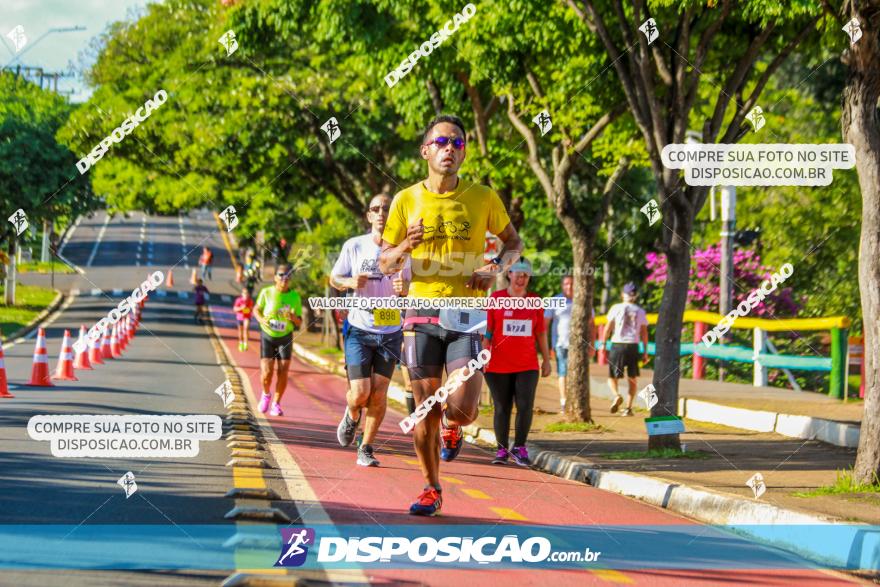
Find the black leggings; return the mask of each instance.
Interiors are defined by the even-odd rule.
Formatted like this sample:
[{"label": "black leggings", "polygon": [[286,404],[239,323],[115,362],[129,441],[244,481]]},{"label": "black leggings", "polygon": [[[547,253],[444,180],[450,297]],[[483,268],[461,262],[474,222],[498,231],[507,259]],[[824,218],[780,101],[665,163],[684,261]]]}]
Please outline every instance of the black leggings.
[{"label": "black leggings", "polygon": [[508,448],[510,423],[512,408],[515,402],[517,412],[515,427],[515,439],[514,446],[525,446],[532,422],[534,398],[539,377],[537,369],[514,373],[484,373],[494,401],[494,429],[497,442],[499,447]]}]

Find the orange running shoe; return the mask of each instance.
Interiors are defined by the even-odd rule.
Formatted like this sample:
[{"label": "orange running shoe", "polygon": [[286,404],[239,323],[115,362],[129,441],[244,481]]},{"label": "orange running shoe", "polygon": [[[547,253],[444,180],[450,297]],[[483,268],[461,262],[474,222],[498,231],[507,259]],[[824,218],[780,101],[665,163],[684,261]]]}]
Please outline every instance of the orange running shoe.
[{"label": "orange running shoe", "polygon": [[442,504],[442,499],[441,492],[431,486],[426,486],[418,498],[416,502],[411,505],[410,510],[410,515],[433,516],[438,514]]}]

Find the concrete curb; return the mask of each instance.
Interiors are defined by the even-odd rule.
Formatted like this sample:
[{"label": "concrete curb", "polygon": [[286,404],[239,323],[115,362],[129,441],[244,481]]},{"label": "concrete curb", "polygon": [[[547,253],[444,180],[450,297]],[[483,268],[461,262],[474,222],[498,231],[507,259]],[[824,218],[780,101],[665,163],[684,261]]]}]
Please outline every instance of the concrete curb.
[{"label": "concrete curb", "polygon": [[[858,448],[860,426],[843,422],[808,416],[796,415],[733,407],[686,396],[679,398],[678,415],[694,420],[715,423],[742,429],[760,432],[774,432],[783,436],[808,440],[817,440],[841,447]],[[612,400],[613,394],[600,386],[591,384],[591,395]]]},{"label": "concrete curb", "polygon": [[680,398],[679,415],[695,420],[715,423],[758,432],[773,432],[787,437],[819,441],[838,446],[857,449],[859,440],[860,426],[843,422],[801,415],[794,415],[732,407],[690,398]]},{"label": "concrete curb", "polygon": [[56,295],[52,302],[31,321],[26,325],[8,336],[2,339],[2,345],[4,350],[21,341],[19,339],[24,337],[37,327],[46,317],[53,313],[61,306],[65,299],[65,295],[56,289]]}]

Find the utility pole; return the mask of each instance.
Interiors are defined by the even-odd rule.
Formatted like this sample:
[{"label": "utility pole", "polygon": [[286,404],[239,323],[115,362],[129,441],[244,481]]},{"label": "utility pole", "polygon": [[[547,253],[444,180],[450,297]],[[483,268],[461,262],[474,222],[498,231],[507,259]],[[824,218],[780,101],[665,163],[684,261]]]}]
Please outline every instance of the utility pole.
[{"label": "utility pole", "polygon": [[721,186],[721,216],[722,226],[720,234],[721,240],[720,313],[725,316],[733,309],[734,293],[734,269],[733,265],[734,239],[736,231],[736,188],[732,186]]}]

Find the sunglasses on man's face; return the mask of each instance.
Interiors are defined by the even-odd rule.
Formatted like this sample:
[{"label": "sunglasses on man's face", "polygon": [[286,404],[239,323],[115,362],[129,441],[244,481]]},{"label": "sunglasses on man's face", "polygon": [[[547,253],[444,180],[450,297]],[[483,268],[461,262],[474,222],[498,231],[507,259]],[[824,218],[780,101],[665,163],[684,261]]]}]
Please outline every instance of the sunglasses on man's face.
[{"label": "sunglasses on man's face", "polygon": [[436,144],[439,148],[443,148],[451,142],[454,148],[458,150],[463,149],[466,143],[465,139],[460,137],[453,137],[439,136],[425,144],[427,145]]},{"label": "sunglasses on man's face", "polygon": [[372,206],[368,208],[369,211],[373,213],[377,213],[377,214],[381,211],[385,212],[387,214],[390,210],[390,205],[386,206]]},{"label": "sunglasses on man's face", "polygon": [[278,272],[274,275],[278,278],[284,280],[289,280],[291,276],[292,272],[292,270],[289,272]]}]

